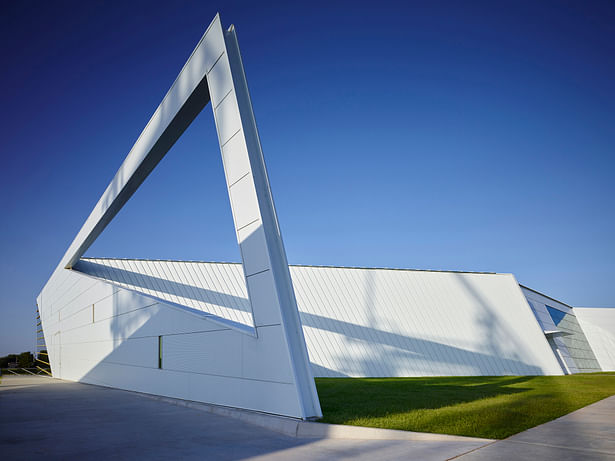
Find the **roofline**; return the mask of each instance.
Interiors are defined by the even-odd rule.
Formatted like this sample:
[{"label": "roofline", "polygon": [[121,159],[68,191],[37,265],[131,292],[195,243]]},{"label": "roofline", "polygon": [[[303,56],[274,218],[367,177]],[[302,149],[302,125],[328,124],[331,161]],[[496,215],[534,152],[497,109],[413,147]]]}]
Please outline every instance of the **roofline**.
[{"label": "roofline", "polygon": [[538,291],[528,287],[521,284],[519,284],[519,286],[530,291],[531,291],[544,297],[551,300],[563,305],[573,310],[574,312],[574,307],[571,306],[565,303],[547,295]]},{"label": "roofline", "polygon": [[[471,274],[494,275],[506,275],[503,273],[490,272],[468,271],[444,270],[421,269],[403,268],[372,267],[352,266],[318,265],[290,264],[288,265],[292,267],[331,268],[348,269],[379,270],[404,271],[419,272],[452,273]],[[83,260],[96,260],[94,259],[104,260],[144,261],[169,262],[218,264],[242,264],[237,262],[212,261],[190,260],[157,259],[137,258],[122,258],[100,257],[82,257]]]},{"label": "roofline", "polygon": [[352,266],[319,265],[290,264],[291,267],[305,267],[328,268],[353,269],[376,270],[406,271],[419,272],[453,273],[477,274],[490,275],[504,275],[504,274],[493,272],[463,271],[457,270],[443,270],[427,269],[405,268],[376,267]]}]

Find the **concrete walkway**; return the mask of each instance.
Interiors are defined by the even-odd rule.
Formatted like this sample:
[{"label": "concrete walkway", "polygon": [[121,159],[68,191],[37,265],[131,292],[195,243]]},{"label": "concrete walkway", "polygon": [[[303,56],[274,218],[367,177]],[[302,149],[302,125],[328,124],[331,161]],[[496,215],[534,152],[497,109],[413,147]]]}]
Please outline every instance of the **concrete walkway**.
[{"label": "concrete walkway", "polygon": [[467,452],[490,442],[486,440],[435,435],[419,437],[414,440],[401,440],[292,437],[241,421],[125,391],[40,377],[4,377],[0,386],[0,452],[3,459],[18,460],[47,459],[112,460],[170,460],[210,460],[333,460],[340,459],[365,460],[445,460]]},{"label": "concrete walkway", "polygon": [[381,432],[374,437],[370,430],[348,428],[331,437],[292,437],[239,420],[135,393],[41,377],[3,377],[0,386],[0,451],[5,459],[28,460],[39,458],[92,460],[115,459],[287,460],[330,460],[343,459],[362,460],[438,460],[458,459],[463,461],[482,460],[615,460],[615,396],[589,406],[551,422],[497,442],[479,439],[411,433],[402,439],[391,431],[391,438]]},{"label": "concrete walkway", "polygon": [[574,461],[581,460],[585,461],[604,460],[615,461],[615,395],[552,421],[504,439],[457,458],[460,461],[522,460],[545,461]]}]

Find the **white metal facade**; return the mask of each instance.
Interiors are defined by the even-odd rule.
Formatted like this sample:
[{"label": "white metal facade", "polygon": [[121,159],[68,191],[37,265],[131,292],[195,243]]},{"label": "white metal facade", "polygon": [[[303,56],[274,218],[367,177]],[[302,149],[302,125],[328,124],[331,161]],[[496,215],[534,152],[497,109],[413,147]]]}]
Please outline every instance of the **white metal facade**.
[{"label": "white metal facade", "polygon": [[[49,347],[54,376],[206,402],[259,410],[301,418],[320,417],[321,413],[269,184],[234,27],[223,30],[220,17],[216,16],[68,249],[37,299],[46,343]],[[82,256],[199,113],[210,101],[213,110],[236,233],[242,260],[242,278],[247,290],[247,300],[239,310],[230,310],[222,303],[196,304],[175,298],[163,308],[150,298],[73,271]],[[193,361],[180,351],[199,355],[201,373],[186,373],[185,365]],[[159,277],[150,274],[149,280],[166,288],[172,283],[167,275]],[[175,282],[196,290],[196,281]],[[169,358],[161,366],[158,357],[163,350]],[[158,366],[152,369],[152,349]],[[127,277],[136,277],[129,271],[123,270]],[[175,336],[190,331],[190,336]]]},{"label": "white metal facade", "polygon": [[[44,307],[42,314],[46,343],[49,350],[53,375],[59,378],[197,401],[287,415],[298,415],[301,411],[290,363],[291,359],[279,326],[260,328],[258,338],[211,321],[205,317],[93,278],[74,271],[66,270],[44,291],[39,301]],[[158,346],[162,335],[162,367],[158,368]]]},{"label": "white metal facade", "polygon": [[615,371],[615,308],[601,308],[575,307],[574,312],[603,371]]},{"label": "white metal facade", "polygon": [[292,272],[307,343],[316,376],[416,376],[561,374],[561,369],[556,362],[544,336],[512,275],[376,269],[293,267]]},{"label": "white metal facade", "polygon": [[[514,277],[509,274],[489,274],[329,267],[291,266],[291,273],[314,375],[323,377],[344,376],[415,376],[563,374],[544,334]],[[246,291],[241,282],[241,264],[226,263],[99,259],[84,259],[74,269],[165,303],[184,303],[196,309],[200,306],[209,306],[221,314],[230,315],[232,311],[242,312],[246,302]],[[170,282],[165,286],[151,287],[162,277]],[[196,290],[185,282],[190,280],[199,284]],[[222,305],[229,314],[220,311]]]},{"label": "white metal facade", "polygon": [[[279,329],[261,325],[258,339],[241,331],[242,322],[249,322],[249,302],[241,264],[117,259],[85,258],[64,272],[53,288],[45,291],[41,300],[45,306],[43,320],[54,375],[61,378],[187,399],[281,414],[300,413],[290,362],[291,358]],[[565,317],[571,315],[571,308],[517,284],[513,275],[356,268],[294,266],[290,268],[314,375],[324,377],[560,374],[582,370],[577,364],[582,355],[565,345],[568,361],[564,367],[548,337],[561,330]],[[558,326],[545,307],[557,306],[562,314]],[[602,321],[601,326],[609,328],[609,322]],[[601,340],[614,340],[600,334]]]}]

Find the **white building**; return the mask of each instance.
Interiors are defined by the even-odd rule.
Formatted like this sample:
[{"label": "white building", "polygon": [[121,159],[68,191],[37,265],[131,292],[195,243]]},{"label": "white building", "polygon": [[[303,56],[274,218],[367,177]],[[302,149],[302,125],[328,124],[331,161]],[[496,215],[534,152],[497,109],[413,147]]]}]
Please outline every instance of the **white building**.
[{"label": "white building", "polygon": [[[594,354],[580,327],[573,308],[521,286],[511,274],[472,273],[330,267],[288,266],[272,199],[234,29],[224,30],[217,15],[37,298],[53,375],[59,378],[306,419],[322,416],[313,376],[413,376],[558,374],[601,370]],[[82,258],[86,251],[203,108],[212,103],[241,260],[240,264],[194,262]],[[601,351],[600,364],[612,367],[612,357]]]},{"label": "white building", "polygon": [[615,308],[601,308],[575,307],[574,312],[585,335],[603,371],[615,371]]},{"label": "white building", "polygon": [[[54,293],[45,294],[39,301],[45,306],[44,326],[54,377],[278,414],[293,414],[283,402],[293,401],[290,359],[282,338],[263,324],[256,339],[243,331],[253,327],[254,321],[241,264],[123,259],[83,258],[65,273],[65,278]],[[518,284],[511,274],[473,273],[386,269],[290,266],[291,274],[314,377],[508,375],[547,375],[606,370],[613,362],[598,362],[576,318],[579,310],[586,314],[589,310],[572,308]],[[608,331],[615,315],[599,322]],[[604,347],[599,350],[612,360],[612,349]],[[593,334],[608,343],[614,335]],[[599,313],[615,313],[615,309],[593,310]]]},{"label": "white building", "polygon": [[[291,266],[291,274],[314,376],[427,376],[560,374],[601,370],[577,322],[572,308],[518,284],[511,274],[472,273],[387,269],[299,266]],[[250,309],[240,264],[116,259],[82,259],[73,269],[90,277],[151,298],[151,302],[170,303],[205,312],[224,320],[247,326],[251,325]],[[199,352],[170,352],[164,349],[163,354],[182,355],[188,363],[198,363]]]},{"label": "white building", "polygon": [[[322,415],[312,374],[286,258],[234,28],[224,29],[218,14],[206,31],[56,268],[37,299],[45,340],[49,350],[52,372],[59,377],[218,404],[257,410],[307,419]],[[225,300],[220,299],[219,311],[208,312],[207,307],[195,308],[177,298],[166,304],[159,303],[133,290],[117,289],[106,281],[93,280],[74,269],[83,255],[204,107],[211,103],[213,111],[237,240],[242,258],[242,277],[249,301],[249,314],[230,319],[226,316]],[[184,280],[177,284],[197,290],[206,290],[199,282]],[[162,287],[173,287],[167,276],[156,276],[155,281]],[[195,364],[185,350],[198,354],[202,360]]]}]

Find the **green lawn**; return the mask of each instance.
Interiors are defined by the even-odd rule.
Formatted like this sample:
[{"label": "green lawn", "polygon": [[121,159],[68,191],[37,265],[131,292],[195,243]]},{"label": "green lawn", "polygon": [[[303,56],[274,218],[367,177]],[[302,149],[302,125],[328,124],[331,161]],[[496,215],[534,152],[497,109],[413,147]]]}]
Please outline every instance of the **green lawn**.
[{"label": "green lawn", "polygon": [[321,422],[491,438],[500,439],[551,420],[602,399],[615,394],[615,373],[593,373],[562,376],[451,377],[407,378],[317,378],[316,383],[324,417]]}]

